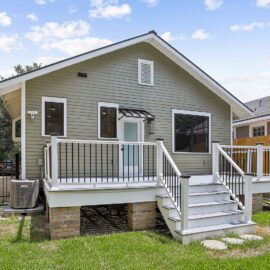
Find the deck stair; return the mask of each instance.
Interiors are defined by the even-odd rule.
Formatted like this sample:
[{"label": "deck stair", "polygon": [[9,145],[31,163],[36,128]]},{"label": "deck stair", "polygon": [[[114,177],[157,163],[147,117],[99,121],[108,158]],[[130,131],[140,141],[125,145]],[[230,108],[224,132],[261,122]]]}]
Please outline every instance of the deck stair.
[{"label": "deck stair", "polygon": [[[232,198],[230,193],[222,183],[217,182],[213,183],[213,175],[204,176],[195,176],[191,177],[189,182],[188,211],[188,230],[181,230],[181,215],[177,209],[172,197],[164,187],[161,187],[157,196],[157,204],[173,237],[184,244],[194,240],[204,239],[204,238],[224,235],[231,232],[238,233],[251,233],[255,232],[255,223],[251,222],[245,222],[244,210],[240,209],[238,203]],[[175,199],[181,195],[176,195]]]}]

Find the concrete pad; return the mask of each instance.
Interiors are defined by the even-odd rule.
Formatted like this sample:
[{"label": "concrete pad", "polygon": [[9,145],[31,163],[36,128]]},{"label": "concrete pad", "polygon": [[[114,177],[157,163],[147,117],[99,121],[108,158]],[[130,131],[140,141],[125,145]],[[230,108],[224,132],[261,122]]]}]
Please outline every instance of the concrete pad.
[{"label": "concrete pad", "polygon": [[264,239],[262,237],[257,235],[245,234],[246,235],[242,235],[239,237],[245,240],[252,241],[260,241]]},{"label": "concrete pad", "polygon": [[222,238],[222,239],[225,243],[237,245],[241,245],[245,242],[244,241],[243,239],[236,238],[232,238],[228,237],[226,238]]},{"label": "concrete pad", "polygon": [[226,250],[228,247],[225,243],[220,241],[214,240],[205,240],[201,242],[204,247],[208,249],[215,250]]}]

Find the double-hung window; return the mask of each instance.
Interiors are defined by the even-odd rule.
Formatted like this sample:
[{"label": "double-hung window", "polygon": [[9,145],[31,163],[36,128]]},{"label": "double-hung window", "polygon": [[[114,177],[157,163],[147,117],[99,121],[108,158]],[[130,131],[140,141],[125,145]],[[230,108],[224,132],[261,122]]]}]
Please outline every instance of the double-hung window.
[{"label": "double-hung window", "polygon": [[98,102],[98,136],[99,138],[112,139],[117,139],[118,137],[118,109],[119,105],[118,104],[108,103],[104,103],[100,102],[99,104]]},{"label": "double-hung window", "polygon": [[45,136],[55,135],[56,136],[62,136],[66,137],[67,135],[67,127],[66,120],[67,110],[66,99],[64,98],[46,97],[42,97],[42,135]]},{"label": "double-hung window", "polygon": [[173,110],[173,119],[172,123],[173,127],[173,152],[176,153],[186,152],[201,153],[210,153],[210,141],[211,119],[211,114],[209,113],[189,111],[177,110]]}]

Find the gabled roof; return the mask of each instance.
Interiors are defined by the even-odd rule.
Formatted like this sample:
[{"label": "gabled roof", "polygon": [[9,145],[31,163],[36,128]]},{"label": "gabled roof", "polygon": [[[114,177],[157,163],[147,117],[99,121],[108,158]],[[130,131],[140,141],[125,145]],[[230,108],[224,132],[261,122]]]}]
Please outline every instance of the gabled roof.
[{"label": "gabled roof", "polygon": [[148,33],[119,42],[94,50],[60,61],[50,65],[45,66],[37,70],[33,71],[4,80],[0,82],[0,96],[6,93],[20,88],[20,84],[25,81],[41,76],[66,67],[103,55],[117,50],[143,42],[149,43],[170,59],[195,78],[203,84],[210,90],[226,102],[232,107],[232,111],[240,118],[249,117],[253,115],[251,110],[216,81],[168,43],[160,37],[153,31],[148,32]]}]

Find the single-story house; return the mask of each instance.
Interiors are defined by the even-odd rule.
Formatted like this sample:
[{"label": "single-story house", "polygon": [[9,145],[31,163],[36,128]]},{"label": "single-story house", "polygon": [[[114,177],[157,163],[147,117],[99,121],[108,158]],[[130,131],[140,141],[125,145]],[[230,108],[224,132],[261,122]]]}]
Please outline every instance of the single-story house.
[{"label": "single-story house", "polygon": [[[21,179],[41,179],[43,183],[50,223],[51,238],[69,237],[80,233],[80,210],[82,206],[109,204],[128,204],[128,221],[130,229],[146,229],[155,226],[155,213],[157,205],[173,236],[184,243],[209,236],[220,235],[229,232],[252,232],[256,228],[251,220],[252,198],[252,177],[248,175],[236,164],[226,151],[232,144],[232,119],[253,117],[252,111],[216,81],[155,33],[151,32],[57,62],[34,71],[4,80],[0,82],[0,94],[14,122],[13,140],[19,141],[21,146]],[[21,125],[21,134],[16,136],[17,125]]]}]

